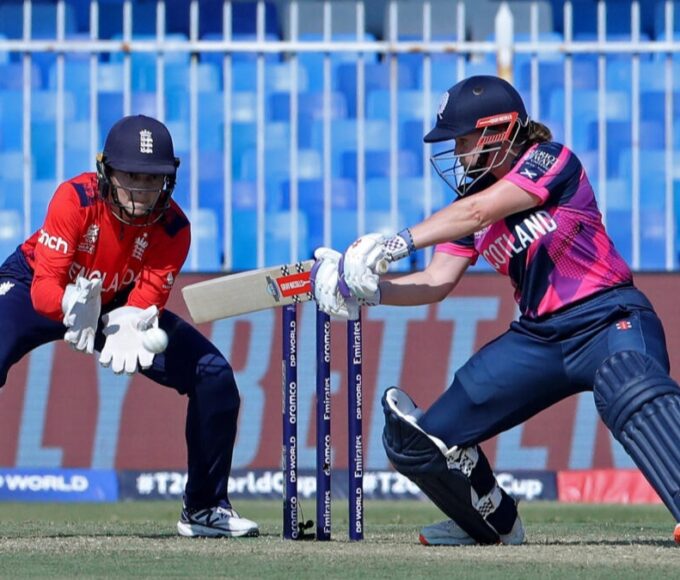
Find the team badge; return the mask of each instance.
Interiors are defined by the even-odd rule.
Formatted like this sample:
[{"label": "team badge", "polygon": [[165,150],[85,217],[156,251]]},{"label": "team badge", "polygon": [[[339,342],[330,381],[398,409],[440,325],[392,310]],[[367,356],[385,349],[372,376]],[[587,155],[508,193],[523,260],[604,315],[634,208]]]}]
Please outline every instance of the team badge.
[{"label": "team badge", "polygon": [[153,154],[153,139],[151,131],[147,130],[142,130],[139,132],[140,138],[140,152],[142,153]]},{"label": "team badge", "polygon": [[617,322],[615,326],[619,330],[630,330],[632,327],[632,323],[628,320],[622,320]]},{"label": "team badge", "polygon": [[134,242],[134,246],[132,252],[132,258],[136,259],[141,261],[146,250],[149,244],[149,242],[147,238],[149,234],[145,233],[136,238]]}]

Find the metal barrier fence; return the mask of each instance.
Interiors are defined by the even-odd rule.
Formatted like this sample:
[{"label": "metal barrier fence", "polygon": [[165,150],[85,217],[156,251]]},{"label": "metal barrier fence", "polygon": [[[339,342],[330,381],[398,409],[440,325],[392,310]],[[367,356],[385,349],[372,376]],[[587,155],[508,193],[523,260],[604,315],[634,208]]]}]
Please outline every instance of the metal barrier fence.
[{"label": "metal barrier fence", "polygon": [[[36,145],[42,138],[36,115],[36,62],[49,61],[49,97],[53,97],[54,173],[46,176],[55,184],[70,176],[64,171],[78,151],[90,168],[108,127],[101,117],[108,110],[100,95],[114,93],[122,114],[144,112],[168,121],[184,155],[186,211],[198,225],[204,204],[203,175],[210,172],[218,175],[218,226],[209,226],[209,242],[219,232],[216,268],[261,267],[279,256],[270,256],[266,247],[287,247],[286,262],[305,258],[311,249],[300,242],[302,230],[310,227],[308,220],[323,224],[317,242],[337,246],[333,227],[349,218],[356,235],[374,227],[366,186],[370,180],[374,111],[367,110],[376,62],[385,75],[380,81],[387,108],[379,117],[387,128],[380,160],[388,165],[384,175],[389,205],[381,226],[393,231],[430,213],[441,204],[441,192],[428,165],[432,146],[419,143],[415,152],[418,165],[412,172],[422,187],[422,203],[403,191],[404,109],[417,92],[419,109],[408,128],[429,130],[441,89],[468,74],[496,72],[512,78],[526,99],[532,116],[553,123],[557,138],[580,153],[583,142],[591,146],[582,155],[601,202],[604,219],[618,230],[633,268],[676,269],[674,98],[680,89],[676,71],[680,42],[676,41],[674,1],[623,3],[595,1],[595,35],[576,32],[584,2],[535,0],[500,2],[492,0],[385,1],[383,36],[366,33],[366,2],[252,2],[253,30],[243,34],[233,32],[242,2],[146,2],[147,12],[135,19],[141,4],[126,0],[58,1],[48,6],[26,1],[0,5],[4,30],[12,14],[20,14],[20,36],[0,38],[0,65],[15,71],[21,80],[0,84],[0,96],[21,94],[18,117],[8,97],[0,103],[3,141],[17,141],[6,149],[2,171],[13,173],[16,178],[0,190],[4,208],[13,192],[8,186],[22,183],[22,237],[32,233],[42,207],[35,202]],[[249,229],[239,213],[236,186],[244,176],[235,172],[234,127],[242,122],[243,98],[238,92],[244,60],[253,70],[246,119],[255,130],[250,161],[253,172],[247,176],[254,194],[250,213],[254,230],[252,265],[235,260],[235,231]],[[334,200],[334,167],[338,164],[333,137],[339,115],[334,113],[339,63],[350,63],[354,100],[349,98],[353,135],[351,180],[357,189],[349,211],[341,212]],[[268,128],[271,124],[270,65],[275,61],[288,124],[282,143],[286,153],[286,209],[274,223],[268,207],[280,192],[269,185],[270,167],[281,163],[269,150]],[[302,144],[301,107],[310,86],[310,60],[318,67],[315,114],[316,154],[309,156]],[[299,184],[309,178],[303,163],[321,164],[313,174],[318,183],[321,212],[307,217]],[[167,33],[168,9],[186,8],[186,34]],[[149,58],[143,104],[136,103],[136,58]],[[68,78],[70,66],[86,67],[87,95],[72,91]],[[221,33],[205,34],[201,13],[218,3],[220,22],[212,22]],[[105,39],[100,34],[103,13],[120,15],[121,29]],[[200,224],[197,240],[192,246],[188,269],[203,269]],[[202,157],[207,126],[220,145],[208,164]],[[493,36],[469,38],[481,18],[494,21]],[[39,19],[52,18],[53,35],[31,36]],[[628,23],[628,35],[609,35],[607,25],[613,18]],[[167,77],[177,61],[186,73],[180,81]],[[659,24],[652,35],[645,31],[650,9]],[[80,26],[73,24],[76,10],[86,11],[87,23]],[[586,136],[584,104],[595,119]],[[277,33],[271,33],[271,10],[280,17]],[[68,123],[80,118],[80,133],[74,138]],[[321,32],[309,35],[310,19],[312,12]],[[204,95],[212,95],[210,111],[201,111]],[[403,77],[411,74],[413,89],[403,90]],[[642,105],[650,93],[652,119]],[[414,266],[420,267],[430,254],[425,253]],[[408,216],[400,211],[407,198]],[[181,105],[169,98],[181,94]],[[612,157],[626,149],[623,159]]]}]

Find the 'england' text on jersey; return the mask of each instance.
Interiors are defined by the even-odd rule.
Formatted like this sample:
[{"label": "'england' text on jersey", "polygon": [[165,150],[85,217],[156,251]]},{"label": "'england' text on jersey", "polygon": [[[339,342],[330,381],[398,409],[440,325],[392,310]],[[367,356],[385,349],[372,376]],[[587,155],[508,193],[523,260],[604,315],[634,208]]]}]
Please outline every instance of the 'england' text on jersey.
[{"label": "'england' text on jersey", "polygon": [[482,253],[483,257],[496,269],[500,269],[513,255],[517,255],[524,251],[532,242],[557,229],[557,225],[550,213],[544,210],[539,210],[530,215],[514,227],[512,235],[504,234],[492,241]]},{"label": "'england' text on jersey", "polygon": [[135,273],[132,269],[128,268],[123,275],[121,280],[118,272],[109,280],[106,273],[102,276],[101,272],[97,270],[89,270],[85,267],[75,262],[70,266],[69,273],[70,280],[75,281],[79,276],[83,276],[89,279],[98,278],[102,278],[102,292],[106,292],[111,291],[116,292],[127,287],[135,282],[139,277],[140,273]]}]

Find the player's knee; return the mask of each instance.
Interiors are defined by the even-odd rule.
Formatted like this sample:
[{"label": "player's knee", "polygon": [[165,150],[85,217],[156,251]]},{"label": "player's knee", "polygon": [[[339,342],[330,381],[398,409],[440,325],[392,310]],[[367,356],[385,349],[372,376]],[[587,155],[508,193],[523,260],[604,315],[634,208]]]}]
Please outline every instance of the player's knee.
[{"label": "player's knee", "polygon": [[204,365],[203,372],[198,373],[197,382],[193,391],[204,399],[209,399],[214,408],[224,410],[237,411],[240,406],[240,396],[231,366],[223,357],[211,357],[211,361],[209,365]]},{"label": "player's knee", "polygon": [[593,390],[596,406],[604,422],[616,436],[622,432],[629,419],[650,401],[667,394],[679,394],[679,387],[653,358],[644,353],[636,351],[621,351],[607,358],[597,371]]}]

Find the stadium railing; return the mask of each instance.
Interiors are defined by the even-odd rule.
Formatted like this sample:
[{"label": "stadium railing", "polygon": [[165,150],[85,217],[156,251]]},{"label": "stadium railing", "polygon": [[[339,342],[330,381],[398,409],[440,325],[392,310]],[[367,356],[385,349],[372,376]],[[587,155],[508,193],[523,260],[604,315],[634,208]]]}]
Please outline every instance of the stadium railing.
[{"label": "stadium railing", "polygon": [[[584,1],[386,0],[381,30],[367,30],[367,2],[278,2],[81,0],[49,2],[7,0],[0,7],[0,158],[22,160],[0,175],[0,208],[22,214],[22,227],[2,229],[4,246],[19,241],[38,225],[50,188],[77,171],[89,170],[111,124],[121,115],[145,112],[169,124],[182,160],[176,195],[201,232],[187,262],[188,271],[260,267],[274,260],[307,258],[317,244],[337,245],[377,226],[389,231],[427,216],[447,201],[428,163],[433,148],[419,140],[433,122],[440,93],[468,74],[502,74],[512,80],[526,99],[531,115],[552,127],[556,137],[582,157],[598,195],[604,217],[621,250],[635,269],[676,270],[680,176],[676,179],[677,126],[674,120],[680,89],[680,19],[671,0]],[[346,181],[354,183],[352,203],[333,201],[334,192],[347,192]],[[408,267],[422,267],[430,253],[422,252]],[[318,190],[316,203],[309,203],[311,186]],[[245,243],[239,229],[254,228]]]}]

